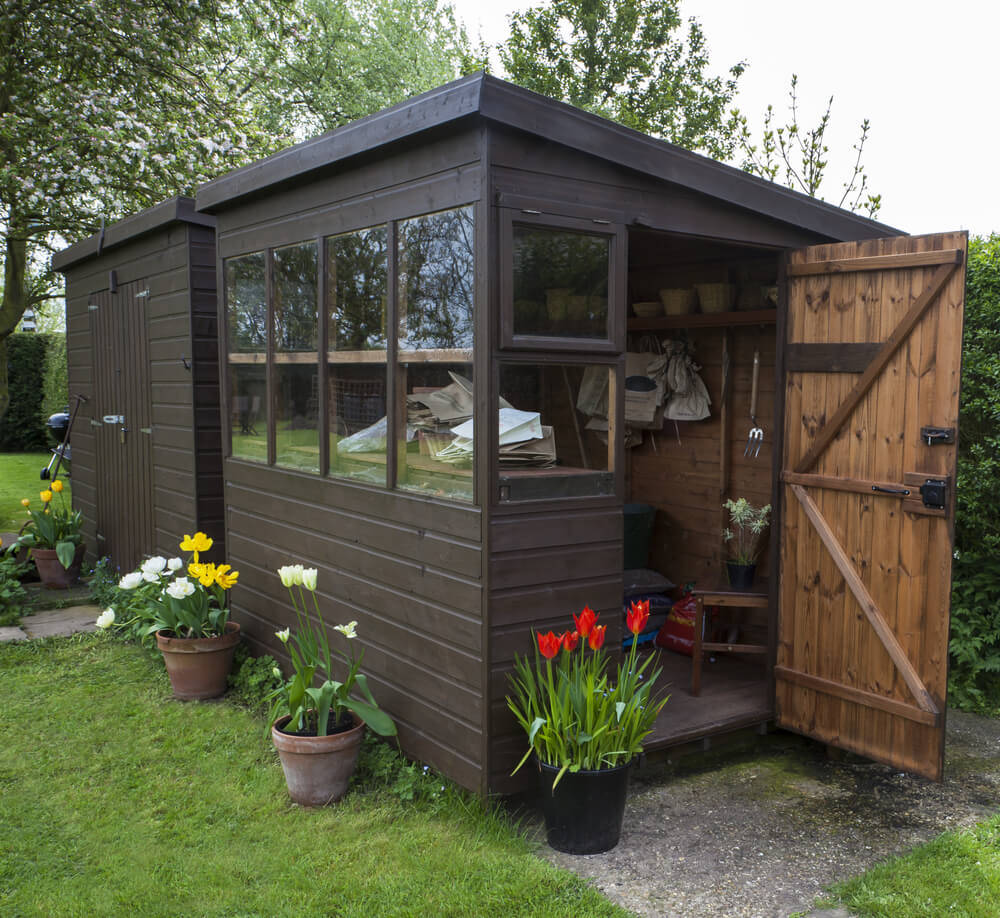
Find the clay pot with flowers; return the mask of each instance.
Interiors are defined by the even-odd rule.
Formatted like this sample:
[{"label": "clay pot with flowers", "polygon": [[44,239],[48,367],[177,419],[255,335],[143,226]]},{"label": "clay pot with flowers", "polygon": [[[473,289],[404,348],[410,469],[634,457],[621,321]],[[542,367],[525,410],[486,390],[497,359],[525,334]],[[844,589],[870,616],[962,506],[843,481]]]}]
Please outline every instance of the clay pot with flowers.
[{"label": "clay pot with flowers", "polygon": [[[317,570],[297,564],[281,567],[277,573],[288,591],[296,616],[298,630],[284,629],[275,635],[286,645],[293,669],[292,676],[272,693],[271,736],[279,755],[292,801],[304,806],[321,806],[343,798],[356,765],[365,725],[383,737],[397,734],[391,717],[379,708],[360,669],[365,651],[355,651],[357,621],[333,626],[350,653],[332,647],[317,597]],[[313,618],[307,606],[307,594],[311,599]],[[316,686],[317,677],[324,681]]]},{"label": "clay pot with flowers", "polygon": [[[606,625],[598,624],[598,615],[586,606],[580,615],[574,615],[574,631],[538,633],[534,659],[516,657],[508,705],[527,735],[530,748],[514,770],[518,771],[533,755],[538,764],[548,844],[554,849],[573,854],[588,854],[611,850],[619,841],[624,814],[629,769],[669,696],[655,697],[653,687],[661,671],[654,667],[654,654],[641,659],[634,640],[625,659],[612,670],[605,644]],[[649,602],[632,602],[625,621],[633,636],[641,633],[649,619]]]},{"label": "clay pot with flowers", "polygon": [[[49,589],[66,589],[78,580],[85,550],[81,531],[82,515],[68,504],[63,494],[64,486],[61,480],[52,480],[49,488],[40,492],[41,509],[31,509],[31,501],[26,498],[20,502],[28,511],[29,518],[22,527],[14,550],[29,549],[42,583]],[[54,495],[58,495],[58,504],[54,499]]]},{"label": "clay pot with flowers", "polygon": [[239,574],[227,564],[216,565],[202,560],[201,555],[211,549],[214,540],[199,531],[194,536],[186,535],[180,544],[181,551],[191,553],[187,564],[180,558],[165,559],[158,556],[145,560],[139,569],[121,578],[118,586],[124,590],[147,590],[150,623],[142,629],[143,634],[156,634],[157,647],[161,651],[175,697],[186,700],[213,698],[225,693],[235,650],[240,638],[239,624],[229,621],[228,591],[236,584]]}]

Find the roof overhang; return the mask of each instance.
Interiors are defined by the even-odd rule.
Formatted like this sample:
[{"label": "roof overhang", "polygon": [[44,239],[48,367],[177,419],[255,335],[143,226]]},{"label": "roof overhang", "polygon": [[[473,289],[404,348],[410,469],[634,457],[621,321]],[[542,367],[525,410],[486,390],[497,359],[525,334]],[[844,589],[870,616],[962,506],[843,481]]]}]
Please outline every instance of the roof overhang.
[{"label": "roof overhang", "polygon": [[898,230],[634,130],[482,73],[476,73],[304,142],[200,186],[197,192],[197,209],[211,214],[278,189],[310,180],[354,158],[476,117],[531,134],[666,182],[687,188],[729,205],[737,206],[833,239],[868,238],[901,234]]},{"label": "roof overhang", "polygon": [[103,232],[96,233],[56,253],[52,258],[51,263],[54,270],[65,272],[80,263],[106,253],[111,250],[174,223],[182,222],[215,228],[215,217],[196,211],[194,199],[178,195],[104,228]]}]

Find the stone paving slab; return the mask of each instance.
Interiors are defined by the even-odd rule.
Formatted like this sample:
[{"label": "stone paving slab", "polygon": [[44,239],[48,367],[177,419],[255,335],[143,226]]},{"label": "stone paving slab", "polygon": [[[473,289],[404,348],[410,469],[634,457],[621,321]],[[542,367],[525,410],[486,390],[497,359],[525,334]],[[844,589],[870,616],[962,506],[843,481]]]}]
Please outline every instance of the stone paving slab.
[{"label": "stone paving slab", "polygon": [[0,642],[4,642],[25,641],[29,639],[28,635],[19,627],[9,626],[0,627]]},{"label": "stone paving slab", "polygon": [[96,620],[101,611],[97,605],[87,604],[55,610],[48,610],[23,618],[21,622],[21,628],[29,638],[41,638],[53,636],[65,636],[80,632],[91,632],[96,630]]}]

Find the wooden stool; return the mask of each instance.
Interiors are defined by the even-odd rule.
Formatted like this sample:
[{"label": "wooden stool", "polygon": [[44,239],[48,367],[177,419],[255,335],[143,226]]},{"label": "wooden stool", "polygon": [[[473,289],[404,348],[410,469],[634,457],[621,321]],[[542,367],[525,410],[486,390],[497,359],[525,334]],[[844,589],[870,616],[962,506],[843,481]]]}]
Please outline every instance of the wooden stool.
[{"label": "wooden stool", "polygon": [[728,588],[702,590],[694,589],[692,593],[696,600],[696,617],[694,625],[694,643],[692,655],[691,695],[696,696],[700,695],[701,673],[704,652],[732,652],[754,654],[767,654],[767,645],[755,644],[704,642],[705,616],[705,605],[735,608],[767,608],[769,604],[769,594],[756,592],[734,591]]}]

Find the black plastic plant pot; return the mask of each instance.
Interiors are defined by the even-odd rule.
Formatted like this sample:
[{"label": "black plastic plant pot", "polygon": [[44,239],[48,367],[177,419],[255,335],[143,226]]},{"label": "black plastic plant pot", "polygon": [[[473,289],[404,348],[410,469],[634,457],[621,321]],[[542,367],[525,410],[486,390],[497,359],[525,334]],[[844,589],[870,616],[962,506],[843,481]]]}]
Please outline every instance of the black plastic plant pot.
[{"label": "black plastic plant pot", "polygon": [[630,764],[593,771],[566,772],[553,790],[552,786],[559,771],[558,767],[539,762],[541,795],[548,843],[555,850],[576,855],[601,853],[613,849],[619,842],[623,822]]},{"label": "black plastic plant pot", "polygon": [[731,561],[727,561],[727,570],[730,586],[735,590],[749,590],[754,586],[756,568],[756,564],[748,564],[746,565]]}]

